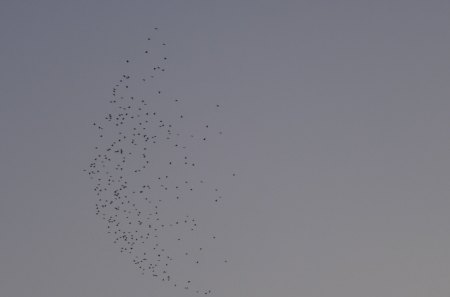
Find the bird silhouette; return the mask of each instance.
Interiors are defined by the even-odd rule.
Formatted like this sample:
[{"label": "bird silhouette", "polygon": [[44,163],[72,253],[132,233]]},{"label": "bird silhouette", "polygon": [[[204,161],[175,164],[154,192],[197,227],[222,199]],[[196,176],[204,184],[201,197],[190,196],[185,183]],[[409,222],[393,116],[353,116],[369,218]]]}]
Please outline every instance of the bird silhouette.
[{"label": "bird silhouette", "polygon": [[[174,267],[185,258],[196,265],[200,264],[206,249],[200,245],[216,239],[216,235],[211,235],[202,229],[199,221],[192,214],[180,215],[180,209],[184,211],[188,204],[209,203],[217,207],[223,197],[219,186],[209,182],[207,177],[199,178],[198,166],[200,162],[191,152],[199,145],[207,145],[209,139],[215,135],[222,135],[222,130],[210,123],[202,124],[203,129],[194,132],[186,130],[184,111],[180,104],[190,104],[187,100],[173,99],[164,101],[162,111],[154,109],[159,104],[154,104],[160,97],[169,98],[162,89],[156,88],[156,81],[164,78],[165,66],[170,60],[165,52],[158,54],[167,44],[159,40],[159,28],[154,26],[153,35],[147,38],[146,49],[139,52],[146,54],[125,59],[125,70],[113,85],[108,111],[102,119],[91,124],[98,133],[98,142],[94,148],[95,154],[84,171],[92,181],[94,194],[98,197],[94,212],[106,224],[106,232],[121,254],[128,255],[140,273],[188,290],[198,286],[186,275],[176,275]],[[150,66],[147,73],[137,72],[134,65],[144,63]],[[209,289],[195,289],[196,294],[209,295],[213,291]],[[196,242],[196,237],[204,240]],[[218,109],[221,104],[214,104]],[[228,259],[222,261],[227,263]]]}]

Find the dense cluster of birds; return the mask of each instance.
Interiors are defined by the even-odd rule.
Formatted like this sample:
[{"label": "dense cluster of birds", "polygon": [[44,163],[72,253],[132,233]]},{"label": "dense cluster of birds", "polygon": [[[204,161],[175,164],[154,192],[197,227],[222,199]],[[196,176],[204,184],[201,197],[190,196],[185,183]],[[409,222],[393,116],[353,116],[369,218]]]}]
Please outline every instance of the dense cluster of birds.
[{"label": "dense cluster of birds", "polygon": [[[206,209],[219,206],[223,198],[221,188],[208,183],[208,177],[202,177],[196,169],[198,166],[191,153],[193,148],[208,142],[209,138],[223,134],[221,130],[203,123],[201,131],[187,131],[182,106],[182,99],[165,96],[162,91],[156,88],[156,82],[166,72],[168,60],[164,50],[166,43],[158,41],[158,28],[154,28],[152,35],[145,40],[147,45],[135,59],[130,58],[124,59],[125,67],[135,64],[147,63],[146,71],[138,71],[132,67],[122,74],[112,89],[109,110],[101,121],[92,124],[97,131],[99,141],[95,149],[95,153],[88,167],[84,170],[93,181],[94,191],[97,196],[96,213],[106,224],[107,232],[122,254],[128,255],[141,273],[163,281],[173,286],[202,295],[210,295],[212,291],[196,285],[188,275],[179,275],[177,265],[188,262],[194,265],[201,265],[202,255],[208,247],[208,242],[216,240],[216,234],[200,228],[194,209]],[[222,106],[214,103],[214,112],[220,112]],[[222,258],[220,262],[228,262],[227,258]]]}]

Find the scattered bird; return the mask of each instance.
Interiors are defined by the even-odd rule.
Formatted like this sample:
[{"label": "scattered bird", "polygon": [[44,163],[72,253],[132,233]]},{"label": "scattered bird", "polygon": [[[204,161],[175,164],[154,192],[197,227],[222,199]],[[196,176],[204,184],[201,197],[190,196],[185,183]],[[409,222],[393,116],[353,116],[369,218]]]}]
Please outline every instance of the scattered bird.
[{"label": "scattered bird", "polygon": [[[158,39],[159,28],[154,27],[155,36],[147,37],[148,44],[143,52],[146,56],[130,57],[125,61],[128,71],[120,75],[120,79],[114,84],[109,102],[112,106],[102,120],[91,124],[99,133],[94,156],[85,171],[93,183],[93,189],[98,200],[95,207],[96,214],[105,222],[107,233],[121,254],[128,255],[133,263],[141,273],[188,290],[197,287],[187,276],[175,275],[171,268],[176,266],[177,260],[190,259],[191,263],[201,265],[201,258],[205,251],[203,246],[192,248],[192,238],[204,238],[203,242],[216,239],[216,235],[202,232],[200,222],[190,214],[181,215],[173,209],[178,207],[184,210],[186,203],[210,203],[216,207],[220,204],[222,194],[218,187],[207,182],[207,178],[199,178],[197,169],[199,162],[190,151],[194,141],[199,145],[206,145],[214,135],[222,135],[222,130],[215,129],[213,125],[203,123],[203,130],[192,133],[185,130],[185,119],[180,103],[190,104],[177,97],[166,102],[170,105],[169,112],[164,113],[154,109],[154,101],[164,96],[163,92],[153,87],[153,82],[162,77],[166,69],[164,65],[170,60],[167,55],[153,56],[152,46],[166,46],[166,42],[153,42]],[[134,72],[128,67],[133,67],[141,58],[152,65],[147,73]],[[144,98],[141,92],[135,91],[142,84],[154,89],[148,89],[148,98]],[[209,295],[213,291],[195,289],[196,294]],[[163,167],[155,165],[163,158],[167,159]],[[180,252],[174,253],[174,245]],[[220,110],[220,105],[216,103],[216,109]],[[161,151],[168,152],[161,156]]]}]

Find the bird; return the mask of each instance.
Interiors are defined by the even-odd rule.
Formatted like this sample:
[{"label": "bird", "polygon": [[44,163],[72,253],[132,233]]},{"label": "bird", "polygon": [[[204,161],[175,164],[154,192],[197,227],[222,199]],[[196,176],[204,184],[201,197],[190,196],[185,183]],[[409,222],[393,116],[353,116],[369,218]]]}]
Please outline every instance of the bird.
[{"label": "bird", "polygon": [[[166,68],[160,67],[169,60],[166,52],[159,53],[160,49],[153,51],[150,45],[167,47],[166,41],[158,40],[160,31],[156,26],[144,49],[139,50],[140,55],[126,57],[125,61],[130,68],[125,71],[118,71],[118,79],[112,83],[111,97],[107,102],[111,105],[101,120],[93,122],[92,126],[98,134],[92,157],[83,171],[92,182],[93,193],[97,200],[95,204],[94,212],[105,224],[107,233],[113,244],[117,246],[119,254],[131,256],[131,262],[141,274],[169,283],[180,289],[191,290],[196,284],[186,275],[177,275],[177,266],[186,258],[197,266],[206,262],[199,260],[207,249],[200,245],[217,238],[215,234],[209,235],[195,215],[201,216],[201,212],[181,216],[176,210],[187,204],[211,203],[211,210],[223,203],[221,187],[208,182],[207,176],[202,176],[201,167],[201,159],[195,157],[194,151],[201,145],[207,150],[209,141],[217,135],[222,135],[222,131],[209,123],[202,123],[204,130],[189,129],[182,104],[189,104],[189,100],[182,98],[171,98],[169,90],[163,90],[156,82],[164,77]],[[153,65],[144,73],[133,69],[139,65]],[[209,289],[195,290],[196,294],[209,295],[213,291]],[[181,281],[174,281],[185,278],[184,285],[178,285]],[[237,172],[232,172],[231,176],[235,177]],[[210,209],[205,204],[203,209]],[[216,109],[221,106],[216,103]]]}]

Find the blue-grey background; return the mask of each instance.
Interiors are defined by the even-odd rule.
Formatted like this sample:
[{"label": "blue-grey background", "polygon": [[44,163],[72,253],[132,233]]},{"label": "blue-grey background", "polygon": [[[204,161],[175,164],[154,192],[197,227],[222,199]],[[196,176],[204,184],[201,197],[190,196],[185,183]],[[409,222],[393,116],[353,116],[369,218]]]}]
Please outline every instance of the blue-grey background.
[{"label": "blue-grey background", "polygon": [[[231,262],[220,269],[198,275],[220,297],[271,297],[275,296],[334,297],[448,297],[450,293],[450,1],[389,0],[229,1],[23,1],[1,0],[0,9],[0,295],[10,297],[103,296],[107,297],[140,296],[162,297],[184,296],[182,292],[140,274],[127,258],[121,257],[94,213],[95,197],[88,179],[82,172],[91,158],[96,135],[90,123],[103,116],[112,87],[123,67],[123,59],[139,50],[139,44],[156,25],[169,46],[170,70],[165,78],[166,89],[199,107],[211,101],[222,103],[224,136],[216,147],[203,152],[212,177],[222,170],[239,172],[233,183],[223,180],[228,199],[217,218],[211,218],[210,224],[225,237],[219,244]],[[199,117],[208,115],[200,108]]]}]

